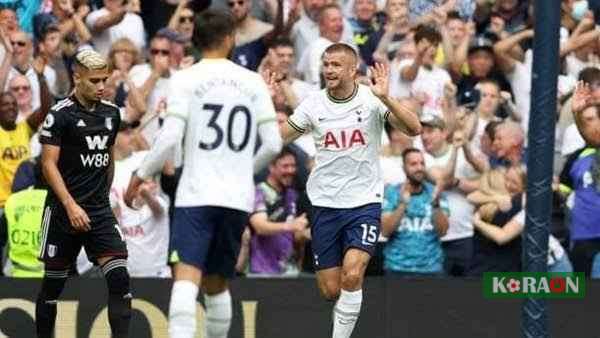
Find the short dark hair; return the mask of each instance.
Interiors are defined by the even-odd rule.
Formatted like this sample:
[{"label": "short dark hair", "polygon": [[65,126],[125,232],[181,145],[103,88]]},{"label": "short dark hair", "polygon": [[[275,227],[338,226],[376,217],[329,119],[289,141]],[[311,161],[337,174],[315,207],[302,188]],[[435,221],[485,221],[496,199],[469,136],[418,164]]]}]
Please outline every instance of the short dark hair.
[{"label": "short dark hair", "polygon": [[16,100],[15,96],[11,93],[13,92],[8,91],[4,91],[0,93],[0,98],[2,98],[6,96],[10,96],[12,98]]},{"label": "short dark hair", "polygon": [[438,44],[442,41],[442,37],[440,33],[434,26],[423,24],[416,26],[414,35],[414,39],[415,43],[419,43],[421,40],[426,39],[433,44]]},{"label": "short dark hair", "polygon": [[585,82],[587,84],[593,84],[597,82],[600,82],[600,69],[599,69],[595,67],[586,67],[579,73],[578,80],[581,81]]},{"label": "short dark hair", "polygon": [[292,42],[289,38],[281,37],[280,37],[276,39],[270,44],[270,48],[287,47],[294,48],[294,44]]},{"label": "short dark hair", "polygon": [[271,163],[272,164],[274,164],[281,159],[287,156],[291,156],[295,158],[293,159],[296,159],[296,155],[291,149],[289,146],[284,146],[281,150],[273,159]]},{"label": "short dark hair", "polygon": [[292,115],[294,111],[294,109],[289,105],[286,104],[282,105],[277,105],[276,107],[276,111],[285,113],[288,117]]},{"label": "short dark hair", "polygon": [[202,50],[210,50],[219,47],[227,36],[233,35],[235,31],[235,22],[232,15],[230,13],[220,10],[214,10],[210,9],[203,12],[195,18],[196,22],[195,22],[192,40],[195,45]]},{"label": "short dark hair", "polygon": [[458,11],[451,11],[447,13],[447,21],[452,20],[459,20],[463,22],[464,22],[463,18],[460,15]]},{"label": "short dark hair", "polygon": [[417,153],[422,154],[421,150],[418,149],[413,147],[408,147],[410,148],[406,148],[402,153],[403,164],[406,160],[406,158],[409,154],[413,153]]},{"label": "short dark hair", "polygon": [[487,135],[490,140],[494,140],[496,131],[496,128],[503,122],[499,121],[491,121],[485,126],[484,131],[486,135]]}]

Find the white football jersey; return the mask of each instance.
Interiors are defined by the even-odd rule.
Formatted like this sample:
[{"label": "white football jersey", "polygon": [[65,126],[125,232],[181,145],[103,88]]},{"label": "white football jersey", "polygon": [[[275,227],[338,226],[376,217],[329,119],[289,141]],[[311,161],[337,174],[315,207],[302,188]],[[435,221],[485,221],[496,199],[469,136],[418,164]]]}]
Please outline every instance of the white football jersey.
[{"label": "white football jersey", "polygon": [[337,100],[329,96],[325,90],[315,92],[302,101],[288,121],[293,128],[301,132],[312,132],[317,151],[315,157],[315,166],[310,175],[307,185],[307,192],[312,204],[316,206],[336,208],[352,208],[371,203],[381,203],[383,192],[383,181],[379,158],[384,123],[389,113],[387,108],[371,91],[369,87],[359,84],[352,96],[344,101]]},{"label": "white football jersey", "polygon": [[205,59],[190,67],[175,73],[171,80],[167,101],[167,114],[180,117],[186,121],[183,161],[183,172],[178,187],[175,203],[177,207],[208,206],[219,206],[248,212],[252,211],[254,200],[253,167],[253,157],[256,146],[257,126],[262,123],[275,120],[275,111],[267,85],[258,73],[252,72],[227,60]]},{"label": "white football jersey", "polygon": [[134,153],[126,159],[115,161],[115,171],[110,193],[111,206],[118,207],[117,215],[121,232],[126,242],[129,255],[128,260],[128,268],[131,276],[138,277],[168,277],[164,275],[168,270],[167,261],[169,241],[169,219],[168,215],[169,205],[169,199],[162,191],[156,197],[164,212],[160,217],[154,217],[149,207],[145,205],[138,209],[132,209],[126,206],[123,198],[133,172],[139,168],[147,152],[143,151]]}]

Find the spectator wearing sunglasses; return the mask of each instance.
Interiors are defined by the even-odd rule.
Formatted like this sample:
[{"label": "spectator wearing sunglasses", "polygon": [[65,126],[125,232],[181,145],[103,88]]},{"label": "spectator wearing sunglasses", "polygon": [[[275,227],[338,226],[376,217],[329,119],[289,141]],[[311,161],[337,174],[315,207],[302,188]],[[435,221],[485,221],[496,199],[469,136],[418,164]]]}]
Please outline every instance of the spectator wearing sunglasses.
[{"label": "spectator wearing sunglasses", "polygon": [[151,145],[159,128],[158,120],[158,109],[159,103],[166,99],[166,94],[169,84],[169,78],[172,72],[171,65],[171,54],[172,44],[168,37],[158,32],[150,41],[149,54],[149,62],[134,66],[129,73],[129,77],[140,93],[143,101],[146,102],[146,112],[141,121],[144,126],[142,130],[142,135]]},{"label": "spectator wearing sunglasses", "polygon": [[23,75],[18,74],[10,80],[8,84],[10,92],[16,100],[17,105],[18,109],[18,113],[17,122],[20,122],[26,120],[28,116],[32,114],[33,110],[32,107],[32,98],[31,85],[29,79]]},{"label": "spectator wearing sunglasses", "polygon": [[43,73],[51,93],[55,93],[56,72],[42,59],[36,58],[32,63],[33,46],[31,37],[23,31],[16,31],[10,34],[0,34],[1,39],[7,52],[0,68],[0,87],[5,91],[10,91],[9,83],[16,75],[24,75],[29,81],[31,85],[32,97],[32,110],[34,111],[40,107],[40,83],[36,72]]},{"label": "spectator wearing sunglasses", "polygon": [[142,50],[145,46],[145,32],[142,19],[139,15],[128,11],[128,0],[104,0],[104,7],[89,14],[86,19],[86,23],[92,33],[92,41],[96,50],[104,56],[108,55],[112,43],[121,38],[127,37],[135,44],[136,48]]}]

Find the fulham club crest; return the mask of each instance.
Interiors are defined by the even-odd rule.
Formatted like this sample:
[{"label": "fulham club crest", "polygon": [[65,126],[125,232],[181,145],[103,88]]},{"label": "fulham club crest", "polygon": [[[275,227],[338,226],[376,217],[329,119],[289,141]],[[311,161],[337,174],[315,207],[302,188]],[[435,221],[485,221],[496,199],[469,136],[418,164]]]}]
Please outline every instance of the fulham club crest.
[{"label": "fulham club crest", "polygon": [[112,122],[112,118],[106,118],[105,121],[105,125],[108,130],[112,130],[113,126]]}]

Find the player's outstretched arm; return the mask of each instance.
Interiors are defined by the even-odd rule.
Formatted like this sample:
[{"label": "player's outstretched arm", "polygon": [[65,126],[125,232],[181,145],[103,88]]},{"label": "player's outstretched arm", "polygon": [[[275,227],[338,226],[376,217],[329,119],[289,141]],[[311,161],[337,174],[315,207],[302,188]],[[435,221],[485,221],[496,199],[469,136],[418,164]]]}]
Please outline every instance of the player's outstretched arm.
[{"label": "player's outstretched arm", "polygon": [[124,197],[124,201],[128,207],[133,208],[133,200],[139,187],[145,179],[151,178],[155,174],[161,171],[163,166],[172,150],[174,146],[182,141],[185,130],[185,122],[183,118],[175,115],[169,115],[165,120],[163,125],[152,147],[138,170],[133,174],[129,185]]},{"label": "player's outstretched arm", "polygon": [[282,137],[279,132],[277,122],[273,120],[264,122],[258,125],[258,133],[262,141],[263,141],[258,151],[254,157],[254,172],[258,172],[267,167],[267,166],[276,155],[281,151],[282,145]]},{"label": "player's outstretched arm", "polygon": [[292,126],[293,121],[292,123],[288,118],[288,121],[281,126],[280,129],[281,135],[283,139],[284,144],[286,145],[291,143],[304,134],[296,127]]},{"label": "player's outstretched arm", "polygon": [[402,131],[410,136],[415,136],[420,134],[422,128],[415,108],[410,106],[406,103],[402,103],[389,96],[389,69],[384,65],[376,62],[375,67],[370,67],[371,77],[370,88],[374,95],[380,99],[383,104],[387,107],[390,112],[389,121],[393,127]]},{"label": "player's outstretched arm", "polygon": [[60,153],[60,147],[55,145],[43,144],[42,147],[42,158],[41,160],[42,172],[48,184],[64,207],[66,211],[72,226],[79,231],[86,231],[90,230],[90,220],[87,214],[75,201],[67,189],[57,165]]}]

